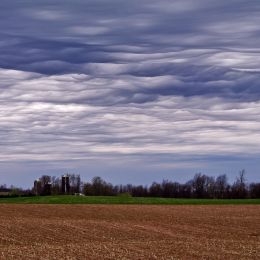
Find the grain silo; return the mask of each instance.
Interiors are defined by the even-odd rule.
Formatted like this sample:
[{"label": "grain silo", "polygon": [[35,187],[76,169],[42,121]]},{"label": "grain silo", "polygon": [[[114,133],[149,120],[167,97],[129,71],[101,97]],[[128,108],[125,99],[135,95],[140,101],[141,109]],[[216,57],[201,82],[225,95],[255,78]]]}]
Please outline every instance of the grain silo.
[{"label": "grain silo", "polygon": [[64,194],[68,194],[70,191],[70,184],[69,175],[67,174],[65,175],[63,175],[62,178],[62,193]]},{"label": "grain silo", "polygon": [[34,191],[35,195],[41,195],[42,191],[42,183],[40,179],[38,179],[34,181]]}]

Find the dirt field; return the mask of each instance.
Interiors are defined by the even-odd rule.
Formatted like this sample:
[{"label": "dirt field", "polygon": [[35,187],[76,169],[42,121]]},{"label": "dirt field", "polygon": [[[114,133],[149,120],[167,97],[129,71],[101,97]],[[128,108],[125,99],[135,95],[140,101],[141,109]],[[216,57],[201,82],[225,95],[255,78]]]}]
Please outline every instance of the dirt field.
[{"label": "dirt field", "polygon": [[0,259],[199,259],[260,259],[260,206],[151,206],[137,205],[133,206],[127,205],[14,205],[0,204]]}]

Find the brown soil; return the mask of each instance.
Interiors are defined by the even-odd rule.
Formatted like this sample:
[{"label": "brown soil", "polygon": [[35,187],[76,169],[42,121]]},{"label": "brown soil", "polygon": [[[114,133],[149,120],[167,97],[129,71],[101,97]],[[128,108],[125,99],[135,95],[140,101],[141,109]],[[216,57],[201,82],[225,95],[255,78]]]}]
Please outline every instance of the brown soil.
[{"label": "brown soil", "polygon": [[13,205],[1,204],[0,209],[0,259],[260,259],[260,206],[171,206],[117,205]]}]

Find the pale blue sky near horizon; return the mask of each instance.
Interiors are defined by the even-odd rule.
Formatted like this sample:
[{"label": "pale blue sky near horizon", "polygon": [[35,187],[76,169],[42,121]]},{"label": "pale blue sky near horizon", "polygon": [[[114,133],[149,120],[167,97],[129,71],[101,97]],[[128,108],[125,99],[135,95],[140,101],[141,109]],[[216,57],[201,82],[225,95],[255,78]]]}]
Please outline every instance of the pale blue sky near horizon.
[{"label": "pale blue sky near horizon", "polygon": [[213,175],[226,174],[232,183],[240,170],[246,169],[248,181],[260,181],[260,2],[256,0],[160,0],[134,0],[130,1],[112,0],[39,1],[27,0],[2,0],[0,4],[0,184],[30,187],[33,180],[43,174],[59,176],[65,172],[81,173],[82,179],[88,181],[94,176],[99,176],[115,184],[123,183],[146,184],[167,179],[185,182],[198,172]]}]

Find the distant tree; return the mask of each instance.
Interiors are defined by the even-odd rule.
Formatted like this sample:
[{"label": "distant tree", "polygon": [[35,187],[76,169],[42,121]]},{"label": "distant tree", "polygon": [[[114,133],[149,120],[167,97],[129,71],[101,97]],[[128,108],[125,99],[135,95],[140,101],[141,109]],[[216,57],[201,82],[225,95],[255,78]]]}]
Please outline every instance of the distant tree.
[{"label": "distant tree", "polygon": [[205,176],[205,193],[204,197],[209,198],[214,198],[215,192],[215,178],[210,176]]},{"label": "distant tree", "polygon": [[7,189],[7,188],[6,184],[2,184],[1,186],[0,184],[0,191],[2,191],[3,189],[3,191]]},{"label": "distant tree", "polygon": [[193,179],[193,193],[196,198],[203,198],[205,197],[206,189],[205,191],[206,180],[206,176],[201,174],[202,173],[199,173],[195,175]]},{"label": "distant tree", "polygon": [[152,197],[161,197],[162,195],[162,189],[161,184],[154,182],[153,182],[149,189],[149,195]]},{"label": "distant tree", "polygon": [[245,176],[245,170],[241,170],[239,173],[239,175],[236,180],[232,187],[232,197],[237,198],[246,198],[247,196],[247,190]]},{"label": "distant tree", "polygon": [[132,195],[133,185],[132,184],[128,184],[125,186],[123,186],[123,191],[124,193],[128,193]]},{"label": "distant tree", "polygon": [[61,194],[61,179],[57,177],[53,176],[52,178],[51,176],[51,182],[52,184],[51,189],[51,193],[52,195],[56,195]]},{"label": "distant tree", "polygon": [[92,186],[91,188],[93,195],[99,196],[104,195],[104,196],[108,195],[114,195],[113,189],[113,185],[104,181],[101,177],[94,177],[92,180]]},{"label": "distant tree", "polygon": [[51,195],[51,176],[46,175],[42,175],[40,178],[40,180],[42,187],[41,195]]},{"label": "distant tree", "polygon": [[224,175],[220,175],[216,178],[215,185],[215,197],[221,199],[223,199],[227,197],[227,190],[228,184],[227,177],[224,173]]},{"label": "distant tree", "polygon": [[137,186],[133,186],[132,191],[132,196],[137,197],[146,197],[148,195],[148,191],[147,188],[141,185]]},{"label": "distant tree", "polygon": [[255,199],[256,198],[260,198],[260,183],[253,183],[249,185],[251,186],[249,188],[250,196],[250,197]]},{"label": "distant tree", "polygon": [[192,187],[191,192],[192,192],[192,196],[196,198],[212,198],[214,197],[215,185],[215,181],[214,177],[212,177],[199,173],[197,174],[196,174],[191,182]]},{"label": "distant tree", "polygon": [[95,195],[93,189],[93,188],[91,183],[84,183],[83,188],[83,192],[86,196],[90,196]]},{"label": "distant tree", "polygon": [[193,185],[193,181],[191,180],[180,186],[180,197],[183,198],[191,198],[192,196]]},{"label": "distant tree", "polygon": [[69,178],[70,194],[79,193],[81,192],[81,180],[80,175],[72,174],[68,174]]},{"label": "distant tree", "polygon": [[93,192],[94,194],[92,195],[103,195],[103,187],[105,184],[105,183],[102,179],[101,177],[94,177],[92,180],[92,186]]},{"label": "distant tree", "polygon": [[120,190],[120,186],[122,185],[116,185],[114,186],[113,187],[113,193],[117,195],[119,195],[121,193]]},{"label": "distant tree", "polygon": [[168,198],[173,197],[173,186],[172,182],[171,182],[167,180],[163,180],[161,187],[162,185],[162,196]]}]

